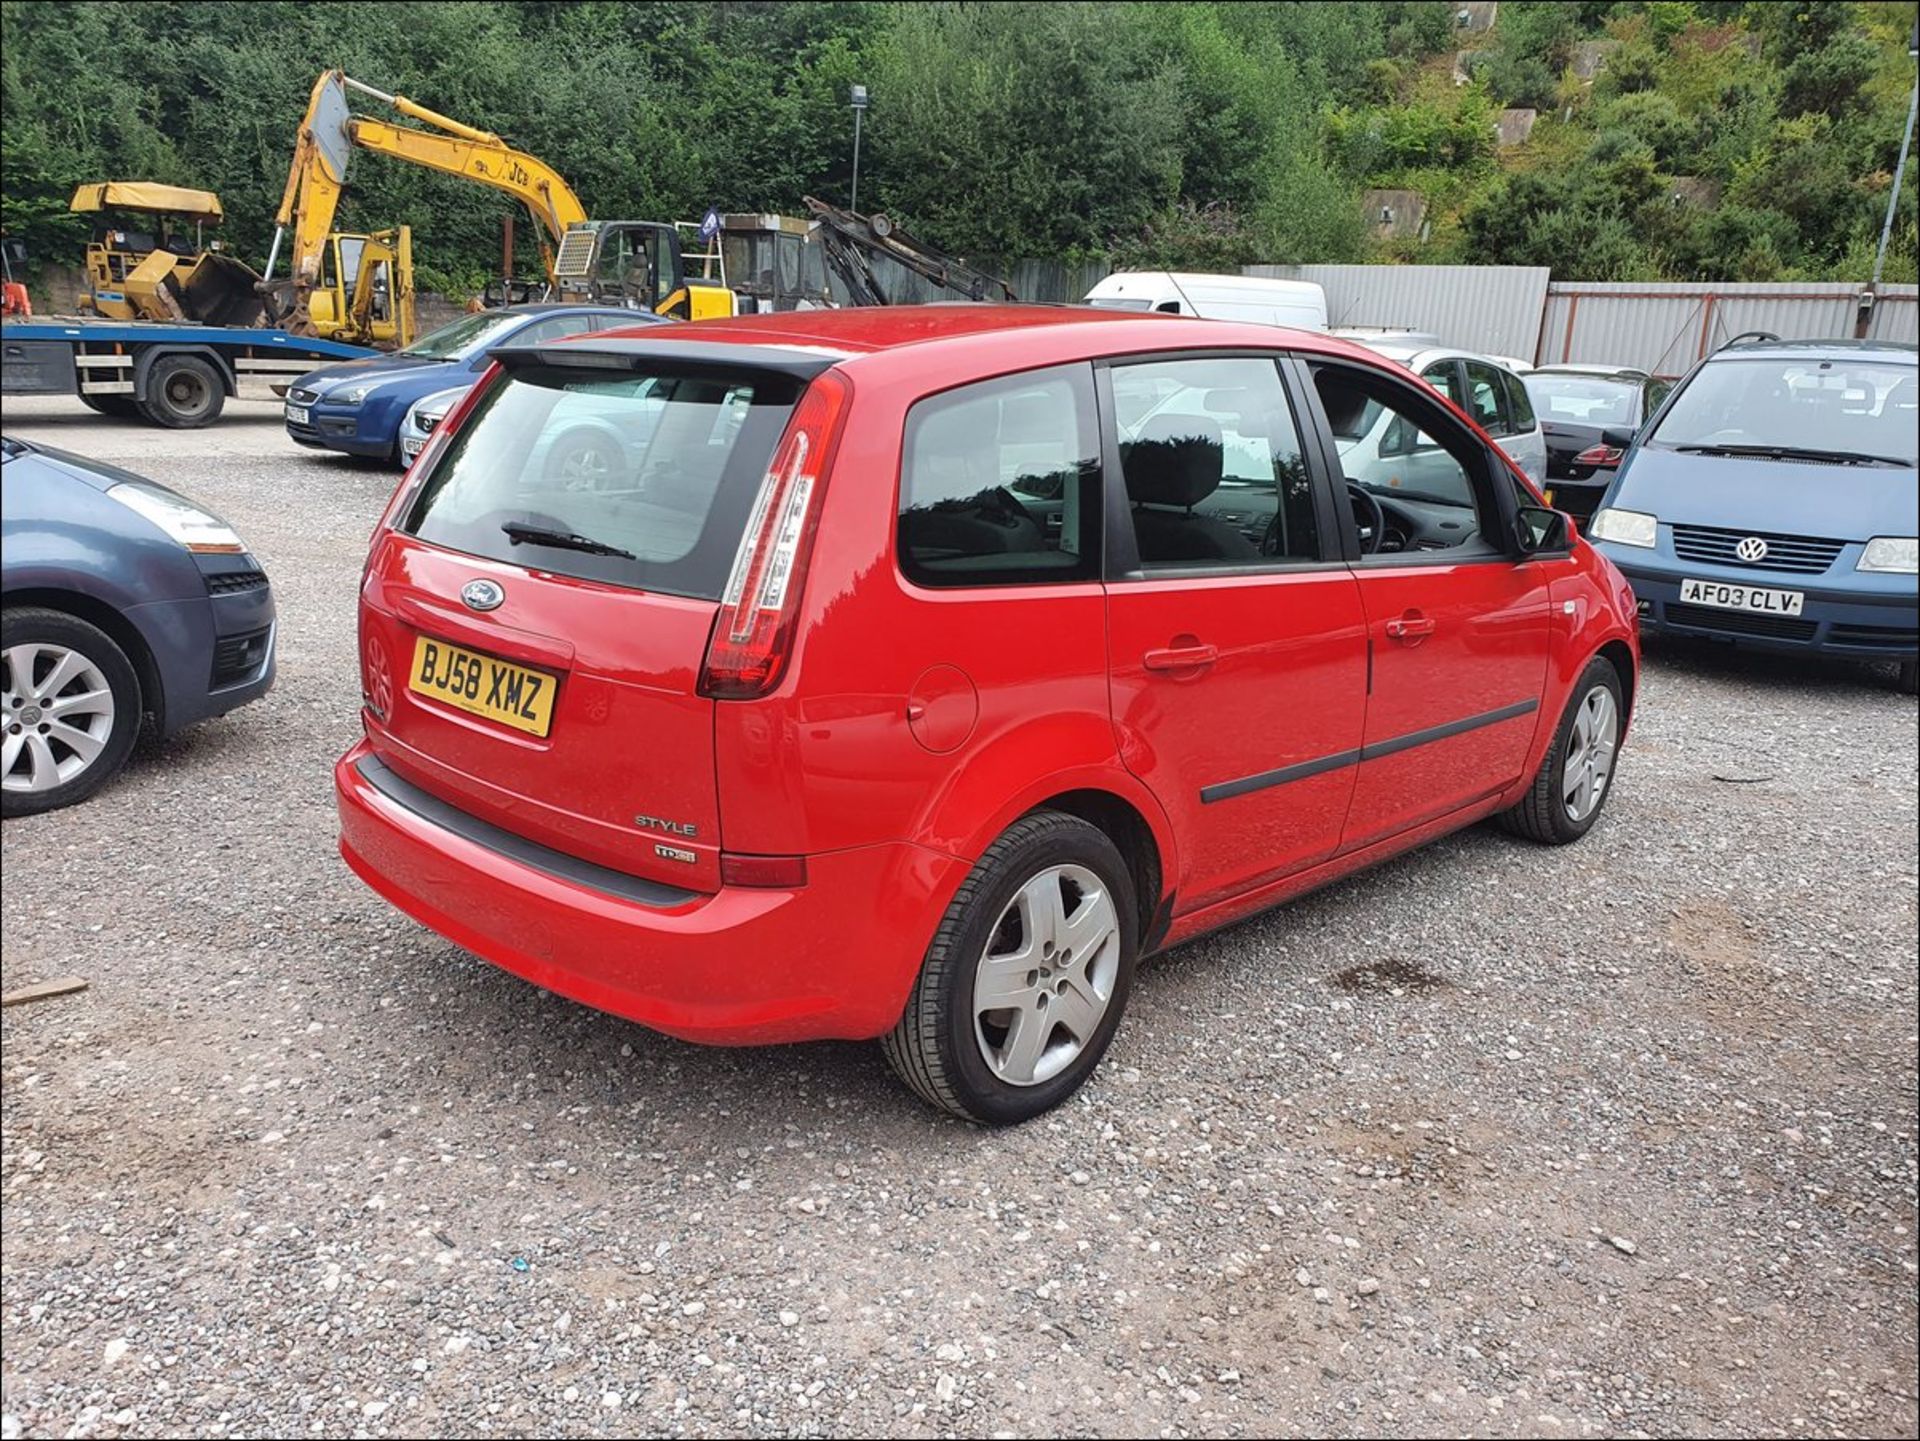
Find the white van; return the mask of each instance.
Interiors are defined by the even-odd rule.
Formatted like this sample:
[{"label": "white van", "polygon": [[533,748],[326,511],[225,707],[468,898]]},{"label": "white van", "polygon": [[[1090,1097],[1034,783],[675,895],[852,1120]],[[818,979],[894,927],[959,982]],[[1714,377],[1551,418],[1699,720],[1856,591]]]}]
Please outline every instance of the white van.
[{"label": "white van", "polygon": [[1085,297],[1086,303],[1101,307],[1196,316],[1203,318],[1279,325],[1325,332],[1329,318],[1323,287],[1310,282],[1227,274],[1130,271],[1111,274],[1099,282]]}]

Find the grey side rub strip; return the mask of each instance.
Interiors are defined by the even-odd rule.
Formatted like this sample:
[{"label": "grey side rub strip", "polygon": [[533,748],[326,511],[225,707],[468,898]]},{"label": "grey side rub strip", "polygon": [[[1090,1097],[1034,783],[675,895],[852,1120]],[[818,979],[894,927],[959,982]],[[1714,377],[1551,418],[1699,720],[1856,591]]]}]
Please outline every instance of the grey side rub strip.
[{"label": "grey side rub strip", "polygon": [[1538,699],[1529,699],[1490,711],[1408,734],[1282,768],[1204,787],[1199,794],[1204,805],[1303,779],[1371,759],[1380,758],[1537,711]]}]

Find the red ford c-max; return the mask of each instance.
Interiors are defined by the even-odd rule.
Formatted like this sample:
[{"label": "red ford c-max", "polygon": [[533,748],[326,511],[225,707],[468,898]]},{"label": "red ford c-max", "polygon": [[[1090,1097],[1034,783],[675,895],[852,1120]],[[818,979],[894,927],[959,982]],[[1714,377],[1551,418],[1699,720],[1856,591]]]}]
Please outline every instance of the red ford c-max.
[{"label": "red ford c-max", "polygon": [[[985,1123],[1015,1122],[1054,1106],[1088,1077],[1119,1023],[1137,959],[1487,816],[1548,844],[1580,838],[1602,809],[1636,688],[1637,638],[1629,588],[1456,409],[1402,369],[1333,338],[1266,327],[1065,308],[928,307],[785,314],[505,348],[403,480],[372,542],[359,608],[366,736],[336,766],[344,858],[378,893],[461,946],[554,991],[682,1038],[728,1044],[877,1036],[907,1083],[933,1104]],[[602,466],[562,464],[590,439]]]}]

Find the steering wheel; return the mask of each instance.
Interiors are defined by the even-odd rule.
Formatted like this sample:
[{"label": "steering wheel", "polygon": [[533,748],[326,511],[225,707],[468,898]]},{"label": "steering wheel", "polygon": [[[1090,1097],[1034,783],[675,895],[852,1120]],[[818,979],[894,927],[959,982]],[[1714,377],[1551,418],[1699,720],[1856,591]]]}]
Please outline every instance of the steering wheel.
[{"label": "steering wheel", "polygon": [[1383,543],[1386,529],[1384,512],[1377,498],[1368,489],[1349,479],[1346,485],[1360,540],[1362,554],[1376,554]]}]

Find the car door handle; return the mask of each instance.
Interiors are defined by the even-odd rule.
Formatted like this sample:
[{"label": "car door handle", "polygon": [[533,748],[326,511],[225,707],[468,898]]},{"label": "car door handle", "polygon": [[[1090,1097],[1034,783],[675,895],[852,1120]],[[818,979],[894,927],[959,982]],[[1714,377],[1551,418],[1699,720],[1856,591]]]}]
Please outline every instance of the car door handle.
[{"label": "car door handle", "polygon": [[1145,669],[1156,671],[1172,671],[1211,666],[1218,658],[1217,648],[1211,645],[1195,644],[1150,650],[1142,657]]},{"label": "car door handle", "polygon": [[1399,640],[1417,640],[1433,634],[1435,629],[1435,623],[1432,619],[1414,615],[1408,615],[1388,621],[1385,626],[1385,633],[1389,638]]}]

